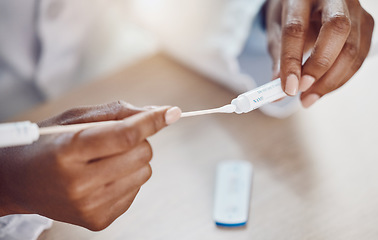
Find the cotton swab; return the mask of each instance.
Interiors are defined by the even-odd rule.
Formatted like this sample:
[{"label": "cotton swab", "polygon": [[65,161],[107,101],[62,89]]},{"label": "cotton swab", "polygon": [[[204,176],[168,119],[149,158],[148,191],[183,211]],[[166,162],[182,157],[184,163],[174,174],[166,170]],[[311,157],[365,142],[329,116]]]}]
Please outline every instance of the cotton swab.
[{"label": "cotton swab", "polygon": [[218,108],[212,109],[203,110],[199,111],[186,112],[181,114],[181,117],[189,117],[203,115],[215,113],[231,113],[235,112],[237,106],[229,104]]}]

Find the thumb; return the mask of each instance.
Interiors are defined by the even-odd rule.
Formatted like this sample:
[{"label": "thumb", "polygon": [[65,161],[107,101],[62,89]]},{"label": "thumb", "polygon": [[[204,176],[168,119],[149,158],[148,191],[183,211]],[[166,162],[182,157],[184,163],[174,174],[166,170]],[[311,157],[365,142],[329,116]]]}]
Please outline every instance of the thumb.
[{"label": "thumb", "polygon": [[155,134],[162,129],[180,119],[181,115],[181,110],[177,107],[163,107],[143,112],[124,119],[123,121],[113,125],[90,128],[83,131],[73,140],[69,140],[72,145],[74,141],[75,149],[80,149],[80,153],[84,160],[96,159],[120,153],[129,151],[138,145],[147,138]]}]

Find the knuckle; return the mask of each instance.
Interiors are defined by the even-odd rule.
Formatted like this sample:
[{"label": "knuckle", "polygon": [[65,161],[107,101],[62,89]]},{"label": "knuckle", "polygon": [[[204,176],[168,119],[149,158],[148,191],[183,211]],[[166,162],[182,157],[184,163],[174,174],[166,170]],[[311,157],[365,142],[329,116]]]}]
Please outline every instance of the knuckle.
[{"label": "knuckle", "polygon": [[284,25],[283,30],[284,35],[290,36],[292,37],[299,38],[303,37],[306,31],[305,24],[300,20],[291,20]]},{"label": "knuckle", "polygon": [[114,101],[109,104],[112,106],[118,108],[124,108],[131,104],[129,104],[126,102],[122,100],[116,100],[118,101]]},{"label": "knuckle", "polygon": [[66,134],[61,134],[55,137],[54,141],[53,139],[53,144],[51,144],[51,151],[50,151],[52,155],[51,157],[54,162],[58,168],[58,169],[65,170],[69,171],[72,170],[72,161],[79,158],[77,148],[77,146],[72,134],[68,133]]},{"label": "knuckle", "polygon": [[297,65],[301,65],[302,63],[302,59],[298,58],[298,57],[287,54],[286,55],[285,57],[284,55],[285,62],[289,62],[294,65],[297,66]]},{"label": "knuckle", "polygon": [[368,18],[369,24],[371,27],[371,29],[374,29],[375,23],[375,21],[373,17],[369,14]]},{"label": "knuckle", "polygon": [[94,212],[95,213],[93,205],[89,204],[88,202],[82,201],[78,201],[75,203],[75,207],[77,214],[77,215],[82,221],[87,223],[88,224],[91,222],[89,221],[93,216]]},{"label": "knuckle", "polygon": [[158,132],[161,128],[163,125],[163,120],[161,116],[161,113],[157,112],[152,112],[149,116],[150,119],[149,119],[152,124],[153,130],[154,133]]},{"label": "knuckle", "polygon": [[118,113],[122,110],[122,106],[120,105],[118,101],[115,101],[104,105],[103,104],[101,108],[103,108],[102,113],[103,114],[105,114],[108,118],[113,119],[117,119],[117,117]]},{"label": "knuckle", "polygon": [[335,90],[336,88],[337,90],[337,85],[339,84],[335,81],[329,80],[328,81],[324,81],[321,86],[321,91],[322,95],[324,95]]},{"label": "knuckle", "polygon": [[[313,61],[315,65],[316,66],[321,69],[327,69],[331,67],[332,63],[331,59],[329,57],[325,56],[320,56],[322,57],[317,57],[313,58]],[[315,52],[313,55],[317,55]]]},{"label": "knuckle", "polygon": [[111,223],[112,222],[107,219],[102,217],[100,217],[95,220],[90,219],[90,220],[85,221],[85,222],[83,226],[88,229],[92,231],[99,231],[103,230],[108,227]]},{"label": "knuckle", "polygon": [[114,119],[123,119],[122,114],[120,114],[128,109],[132,108],[132,105],[124,101],[120,100],[109,103],[109,104],[106,105],[108,114]]},{"label": "knuckle", "polygon": [[[84,206],[81,204],[90,193],[91,188],[90,187],[92,183],[91,181],[88,181],[81,177],[79,172],[73,172],[75,173],[69,172],[71,173],[66,173],[61,180],[60,184],[63,186],[63,192],[65,195],[68,201],[69,201],[77,207],[77,209],[80,209]],[[72,164],[71,167],[72,169]]]},{"label": "knuckle", "polygon": [[111,219],[108,219],[105,213],[101,213],[101,209],[99,213],[98,207],[93,204],[89,204],[81,203],[76,209],[76,214],[78,218],[80,223],[79,225],[80,225],[92,231],[100,231],[104,229],[112,223]]},{"label": "knuckle", "polygon": [[352,59],[354,59],[358,56],[359,50],[359,49],[356,44],[351,42],[347,41],[344,46],[344,51],[347,56]]},{"label": "knuckle", "polygon": [[300,75],[299,74],[300,66],[302,65],[302,61],[301,57],[296,56],[289,54],[284,54],[282,57],[281,64],[282,62],[281,67],[282,71],[288,74],[292,73]]},{"label": "knuckle", "polygon": [[358,71],[362,65],[365,59],[365,57],[363,56],[358,56],[355,61],[353,65],[352,70],[354,73]]},{"label": "knuckle", "polygon": [[[81,183],[75,179],[70,179],[72,180],[67,180],[65,184],[66,186],[65,191],[67,198],[71,201],[75,203],[79,203],[79,201],[83,196],[83,188],[81,185]],[[79,208],[78,209],[82,208],[82,206],[80,205],[75,205]]]},{"label": "knuckle", "polygon": [[96,232],[98,232],[103,230],[107,227],[102,225],[96,224],[87,224],[89,225],[84,225],[84,227],[91,231]]},{"label": "knuckle", "polygon": [[367,25],[372,27],[373,30],[375,23],[374,19],[371,14],[370,14],[366,11],[364,9],[363,13],[365,20],[367,24]]},{"label": "knuckle", "polygon": [[128,148],[136,145],[138,142],[140,138],[141,133],[140,133],[139,129],[131,126],[132,127],[127,127],[126,131],[118,131],[118,134],[120,134],[120,139],[123,139],[123,142],[126,148]]},{"label": "knuckle", "polygon": [[146,140],[145,143],[143,146],[143,152],[145,161],[148,162],[152,159],[153,155],[153,151],[151,146]]},{"label": "knuckle", "polygon": [[120,101],[116,101],[106,104],[106,107],[111,111],[118,111],[123,107]]},{"label": "knuckle", "polygon": [[144,166],[140,171],[141,171],[140,175],[142,183],[143,184],[145,183],[151,178],[152,174],[152,169],[150,165],[148,164]]},{"label": "knuckle", "polygon": [[343,14],[336,14],[330,18],[325,24],[330,26],[333,30],[339,33],[345,35],[350,33],[351,27],[352,24],[350,18]]},{"label": "knuckle", "polygon": [[80,116],[86,111],[82,108],[73,108],[68,110],[67,110],[60,114],[57,118],[57,122],[62,125],[70,124],[76,122],[76,120],[80,118]]},{"label": "knuckle", "polygon": [[132,107],[133,107],[133,105],[127,102],[122,100],[119,100],[114,103],[118,106],[117,107],[123,108],[121,109],[127,108],[125,109]]}]

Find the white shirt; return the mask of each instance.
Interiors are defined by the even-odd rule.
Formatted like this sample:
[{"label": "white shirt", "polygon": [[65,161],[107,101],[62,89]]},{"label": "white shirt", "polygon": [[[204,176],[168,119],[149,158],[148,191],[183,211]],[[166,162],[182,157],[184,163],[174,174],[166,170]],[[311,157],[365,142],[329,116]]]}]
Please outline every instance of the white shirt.
[{"label": "white shirt", "polygon": [[72,87],[76,82],[74,77],[80,69],[81,53],[87,41],[88,33],[91,29],[96,13],[92,8],[89,0],[30,0],[26,1],[20,0],[0,0],[0,121],[15,114],[25,110],[47,98],[63,93]]}]

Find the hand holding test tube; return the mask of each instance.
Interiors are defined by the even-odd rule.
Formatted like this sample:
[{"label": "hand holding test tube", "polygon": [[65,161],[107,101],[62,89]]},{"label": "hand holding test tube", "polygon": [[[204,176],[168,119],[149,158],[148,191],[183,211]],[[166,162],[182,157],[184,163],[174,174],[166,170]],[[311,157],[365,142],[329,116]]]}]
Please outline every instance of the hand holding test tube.
[{"label": "hand holding test tube", "polygon": [[198,111],[182,113],[181,117],[188,117],[201,115],[215,113],[231,113],[235,112],[239,114],[243,113],[247,113],[256,109],[264,105],[272,102],[287,96],[282,89],[280,78],[270,82],[252,90],[244,93],[240,95],[236,98],[232,100],[231,104],[226,105],[222,107],[213,109]]}]

